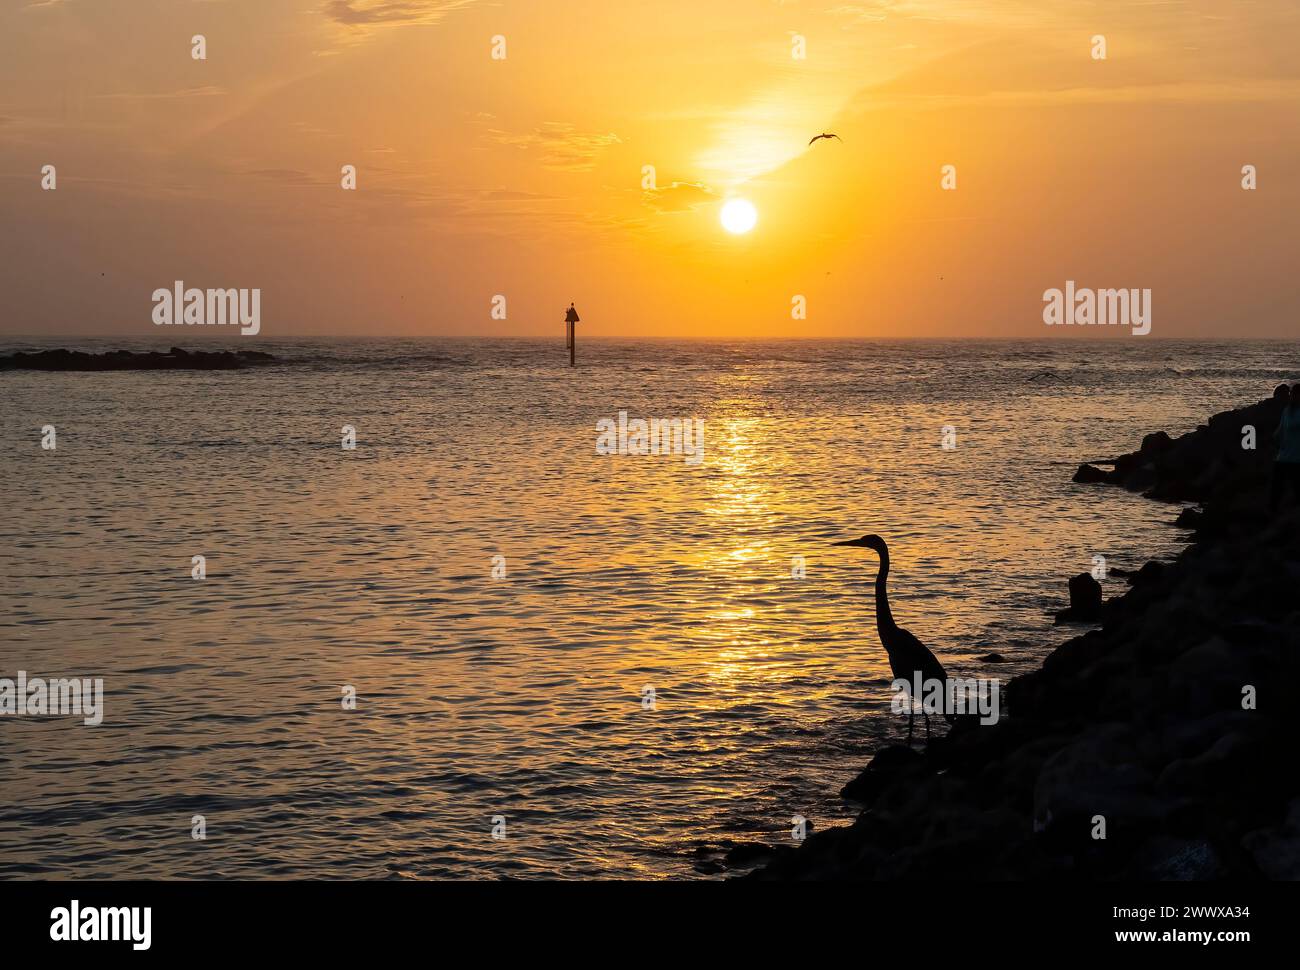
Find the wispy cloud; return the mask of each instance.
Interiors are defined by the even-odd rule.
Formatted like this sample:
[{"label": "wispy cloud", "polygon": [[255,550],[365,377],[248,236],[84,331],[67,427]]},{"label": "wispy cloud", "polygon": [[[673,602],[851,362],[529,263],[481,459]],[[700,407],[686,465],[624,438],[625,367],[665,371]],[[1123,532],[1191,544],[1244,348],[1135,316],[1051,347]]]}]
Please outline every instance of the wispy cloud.
[{"label": "wispy cloud", "polygon": [[531,132],[519,134],[488,128],[488,136],[498,143],[538,152],[541,165],[548,169],[566,171],[588,171],[593,168],[600,153],[609,146],[622,143],[615,133],[580,132],[572,124],[557,122],[545,122]]},{"label": "wispy cloud", "polygon": [[152,93],[138,92],[124,92],[92,95],[92,98],[110,100],[166,100],[209,97],[226,95],[228,92],[220,86],[207,85],[166,92],[156,92]]},{"label": "wispy cloud", "polygon": [[321,185],[326,184],[326,180],[303,171],[291,169],[268,169],[251,170],[248,174],[284,184],[306,186]]},{"label": "wispy cloud", "polygon": [[449,13],[472,5],[477,0],[330,0],[322,10],[325,14],[338,23],[354,27],[387,26],[436,23]]},{"label": "wispy cloud", "polygon": [[851,0],[826,9],[828,14],[858,23],[875,24],[891,20],[905,20],[941,23],[977,23],[1008,26],[1059,21],[1061,12],[1069,12],[1076,7],[1087,11],[1086,6],[1064,0],[1036,0],[1028,4],[1020,0],[964,0],[960,3],[953,3],[949,0]]},{"label": "wispy cloud", "polygon": [[644,201],[652,207],[662,212],[672,212],[689,210],[697,206],[718,200],[709,187],[701,183],[679,182],[674,181],[670,186],[648,190],[644,194]]}]

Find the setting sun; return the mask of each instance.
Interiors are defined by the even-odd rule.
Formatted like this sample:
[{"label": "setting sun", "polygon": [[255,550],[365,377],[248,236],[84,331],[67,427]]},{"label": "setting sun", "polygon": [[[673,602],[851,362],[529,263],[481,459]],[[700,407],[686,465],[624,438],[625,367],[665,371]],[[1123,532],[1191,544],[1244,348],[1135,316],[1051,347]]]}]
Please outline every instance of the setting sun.
[{"label": "setting sun", "polygon": [[722,226],[729,232],[736,234],[742,234],[751,230],[757,222],[757,211],[752,203],[744,199],[732,199],[724,204],[721,210],[720,219]]}]

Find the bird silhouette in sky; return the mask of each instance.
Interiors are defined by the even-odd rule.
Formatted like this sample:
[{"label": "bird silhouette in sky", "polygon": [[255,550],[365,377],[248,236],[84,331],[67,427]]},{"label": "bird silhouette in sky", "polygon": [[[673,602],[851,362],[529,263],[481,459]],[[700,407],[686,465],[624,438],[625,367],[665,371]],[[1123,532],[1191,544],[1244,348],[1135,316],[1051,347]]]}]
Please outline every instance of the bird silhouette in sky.
[{"label": "bird silhouette in sky", "polygon": [[843,141],[837,134],[831,133],[823,133],[811,138],[808,144],[811,146],[816,141],[820,139],[827,139],[834,138]]}]

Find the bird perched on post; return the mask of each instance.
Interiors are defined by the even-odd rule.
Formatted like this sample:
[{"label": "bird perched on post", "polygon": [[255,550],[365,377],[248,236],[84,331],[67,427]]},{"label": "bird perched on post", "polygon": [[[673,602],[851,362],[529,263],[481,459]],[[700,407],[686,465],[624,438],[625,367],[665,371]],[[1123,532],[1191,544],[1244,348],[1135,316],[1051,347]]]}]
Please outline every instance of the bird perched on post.
[{"label": "bird perched on post", "polygon": [[[878,535],[870,534],[861,538],[833,543],[838,546],[866,547],[878,552],[879,566],[875,581],[875,607],[877,627],[880,641],[887,654],[891,670],[896,680],[904,680],[910,685],[919,674],[921,681],[938,681],[943,687],[943,697],[947,696],[947,675],[942,665],[932,652],[912,634],[895,623],[888,601],[887,582],[890,565],[889,550],[884,540]],[[913,734],[915,707],[919,698],[912,697],[909,706],[909,742]],[[944,717],[950,724],[955,720],[954,713],[945,709]],[[929,728],[928,712],[923,710],[928,738]]]}]

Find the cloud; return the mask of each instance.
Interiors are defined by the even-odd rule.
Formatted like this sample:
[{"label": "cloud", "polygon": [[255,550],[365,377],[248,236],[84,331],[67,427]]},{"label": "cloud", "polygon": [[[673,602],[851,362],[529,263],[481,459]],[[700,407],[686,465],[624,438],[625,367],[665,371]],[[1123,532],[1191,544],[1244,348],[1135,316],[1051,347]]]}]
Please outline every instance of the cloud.
[{"label": "cloud", "polygon": [[480,192],[478,197],[486,201],[523,201],[528,202],[553,200],[555,196],[517,190],[495,189]]},{"label": "cloud", "polygon": [[886,12],[879,3],[866,4],[862,3],[850,3],[831,8],[826,12],[833,16],[841,16],[864,22],[879,22],[886,20]]},{"label": "cloud", "polygon": [[579,172],[592,170],[602,149],[622,142],[616,134],[580,132],[573,125],[559,122],[545,122],[530,133],[516,134],[494,129],[488,129],[488,136],[498,143],[539,152],[542,167],[554,170]]},{"label": "cloud", "polygon": [[408,24],[430,24],[441,20],[446,14],[473,4],[477,0],[330,0],[322,10],[325,14],[338,23],[353,27],[388,26]]},{"label": "cloud", "polygon": [[[1040,0],[1027,4],[1019,0],[964,0],[960,3],[953,3],[949,0],[851,0],[826,9],[829,15],[862,24],[877,24],[887,21],[913,21],[948,24],[958,23],[1011,26],[1028,26],[1036,24],[1061,24],[1063,17],[1075,13],[1092,16],[1091,9],[1070,0]],[[1147,0],[1147,6],[1158,6],[1164,0]],[[1184,0],[1168,0],[1176,5]]]},{"label": "cloud", "polygon": [[204,85],[168,92],[149,93],[137,92],[113,93],[92,95],[93,98],[111,100],[164,100],[219,96],[225,95],[229,92],[220,86]]},{"label": "cloud", "polygon": [[324,180],[299,170],[289,169],[258,169],[249,171],[251,175],[285,184],[307,186],[324,184]]},{"label": "cloud", "polygon": [[1059,38],[1040,40],[1022,35],[1010,34],[952,51],[863,91],[855,100],[861,110],[922,105],[928,107],[973,103],[1012,104],[1040,103],[1269,101],[1295,99],[1300,88],[1300,72],[1267,57],[1261,44],[1253,44],[1252,55],[1265,66],[1261,69],[1238,57],[1225,57],[1216,64],[1211,57],[1196,57],[1199,74],[1191,76],[1186,68],[1191,59],[1183,52],[1154,48],[1104,62],[1095,61],[1088,55],[1087,36],[1065,47]]},{"label": "cloud", "polygon": [[670,212],[685,211],[701,205],[716,201],[718,199],[707,186],[700,183],[673,182],[669,187],[648,190],[644,193],[645,201],[651,206],[662,212]]}]

